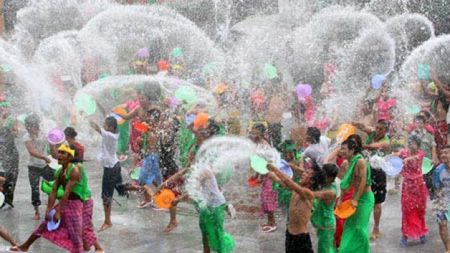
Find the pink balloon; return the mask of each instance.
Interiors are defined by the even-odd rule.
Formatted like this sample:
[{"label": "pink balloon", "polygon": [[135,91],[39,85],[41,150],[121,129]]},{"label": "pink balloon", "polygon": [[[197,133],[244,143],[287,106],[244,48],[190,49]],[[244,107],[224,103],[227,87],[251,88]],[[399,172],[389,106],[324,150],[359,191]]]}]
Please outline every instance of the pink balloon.
[{"label": "pink balloon", "polygon": [[149,49],[147,48],[142,48],[138,50],[137,55],[140,58],[148,58],[149,56]]},{"label": "pink balloon", "polygon": [[298,97],[300,98],[304,98],[311,95],[312,93],[312,87],[308,84],[298,84],[296,87],[296,92]]}]

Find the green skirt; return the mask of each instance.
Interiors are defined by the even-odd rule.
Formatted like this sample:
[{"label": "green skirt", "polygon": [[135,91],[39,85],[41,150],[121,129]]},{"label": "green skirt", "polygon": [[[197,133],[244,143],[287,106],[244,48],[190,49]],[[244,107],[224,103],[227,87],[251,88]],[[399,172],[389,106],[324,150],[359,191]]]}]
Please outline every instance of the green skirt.
[{"label": "green skirt", "polygon": [[335,230],[334,228],[330,229],[317,229],[317,252],[320,253],[336,253],[336,250],[334,242]]},{"label": "green skirt", "polygon": [[127,152],[128,151],[129,141],[129,121],[125,121],[124,123],[118,125],[119,138],[118,143],[118,152],[122,154]]},{"label": "green skirt", "polygon": [[372,211],[374,207],[374,195],[372,191],[370,191],[361,196],[358,202],[358,206],[356,212],[345,221],[342,237],[339,250],[339,253],[370,253],[369,228],[369,223]]},{"label": "green skirt", "polygon": [[225,205],[223,205],[213,208],[209,207],[200,209],[199,223],[203,238],[207,238],[211,250],[220,253],[227,253],[232,252],[235,248],[235,242],[232,236],[224,231],[224,215]]}]

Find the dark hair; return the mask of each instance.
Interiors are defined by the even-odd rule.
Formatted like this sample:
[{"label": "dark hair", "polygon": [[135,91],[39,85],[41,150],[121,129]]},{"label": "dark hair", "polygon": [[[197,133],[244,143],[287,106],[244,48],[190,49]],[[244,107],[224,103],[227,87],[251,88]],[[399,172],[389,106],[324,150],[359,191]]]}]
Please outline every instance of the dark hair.
[{"label": "dark hair", "polygon": [[424,124],[426,121],[426,120],[425,116],[421,115],[416,115],[415,118],[415,120],[418,120],[423,122]]},{"label": "dark hair", "polygon": [[438,98],[436,100],[436,106],[440,101],[442,104],[443,108],[447,113],[449,109],[449,104],[445,96],[440,94]]},{"label": "dark hair", "polygon": [[421,144],[421,140],[417,135],[413,134],[411,135],[409,135],[408,138],[408,142],[415,142],[420,148]]},{"label": "dark hair", "polygon": [[79,153],[75,145],[70,144],[69,147],[74,150],[74,155],[70,162],[73,163],[81,163],[84,161],[79,157]]},{"label": "dark hair", "polygon": [[385,120],[378,120],[377,124],[382,125],[386,130],[389,126],[389,122]]},{"label": "dark hair", "polygon": [[108,116],[105,120],[105,125],[109,127],[113,128],[114,131],[117,131],[117,120],[112,116]]},{"label": "dark hair", "polygon": [[329,163],[330,164],[324,164],[322,167],[322,171],[323,169],[326,178],[330,178],[334,180],[335,179],[337,175],[339,170],[337,166],[337,165]]},{"label": "dark hair", "polygon": [[77,135],[77,133],[73,127],[66,127],[64,130],[64,132],[65,136],[71,138],[75,138]]},{"label": "dark hair", "polygon": [[30,115],[28,115],[25,119],[25,126],[27,129],[32,128],[39,127],[40,121],[40,119],[38,115],[34,113]]},{"label": "dark hair", "polygon": [[214,120],[213,119],[209,119],[208,122],[208,127],[207,127],[209,134],[210,137],[216,135],[220,132],[220,127],[218,123]]},{"label": "dark hair", "polygon": [[426,118],[427,121],[431,116],[430,112],[426,111],[427,110],[423,110],[418,113],[423,113]]},{"label": "dark hair", "polygon": [[310,137],[312,145],[313,144],[319,143],[320,139],[321,133],[319,129],[315,127],[308,127],[307,131],[307,135]]},{"label": "dark hair", "polygon": [[311,179],[312,180],[311,189],[311,190],[315,191],[320,189],[320,188],[324,186],[325,182],[325,174],[323,170],[320,167],[315,160],[308,157],[304,159],[306,160],[304,161],[311,165],[311,168],[309,168],[313,170],[313,175]]},{"label": "dark hair", "polygon": [[264,124],[260,123],[255,123],[252,127],[252,129],[254,129],[258,130],[261,134],[265,134],[267,130],[267,129]]},{"label": "dark hair", "polygon": [[150,115],[150,117],[154,119],[159,120],[161,116],[161,111],[159,109],[155,108],[151,109],[146,112]]},{"label": "dark hair", "polygon": [[347,140],[342,143],[342,145],[346,145],[350,150],[354,150],[354,153],[360,153],[363,151],[362,144],[362,140],[360,136],[356,134],[355,134],[348,136]]}]

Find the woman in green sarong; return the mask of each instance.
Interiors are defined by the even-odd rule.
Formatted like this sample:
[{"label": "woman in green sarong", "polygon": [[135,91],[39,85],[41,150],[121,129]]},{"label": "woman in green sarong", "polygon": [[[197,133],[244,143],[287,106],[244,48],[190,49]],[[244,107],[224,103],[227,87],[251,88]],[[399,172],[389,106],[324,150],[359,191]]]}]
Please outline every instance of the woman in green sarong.
[{"label": "woman in green sarong", "polygon": [[342,143],[341,152],[343,155],[350,163],[349,167],[341,182],[341,188],[344,193],[352,187],[354,187],[355,191],[352,198],[352,205],[356,208],[356,212],[346,220],[339,250],[340,253],[366,253],[370,252],[369,237],[369,221],[374,205],[374,196],[370,186],[371,182],[370,167],[361,154],[362,148],[362,142],[360,136],[356,135],[351,135],[346,141]]}]

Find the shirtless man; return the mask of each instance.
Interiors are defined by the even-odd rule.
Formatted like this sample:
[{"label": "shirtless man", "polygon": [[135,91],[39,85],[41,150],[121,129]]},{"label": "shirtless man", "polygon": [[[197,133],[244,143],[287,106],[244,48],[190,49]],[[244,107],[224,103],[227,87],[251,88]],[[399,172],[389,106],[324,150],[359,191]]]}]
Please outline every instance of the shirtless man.
[{"label": "shirtless man", "polygon": [[286,253],[312,253],[313,251],[310,235],[308,231],[308,222],[310,222],[313,199],[316,197],[313,191],[318,189],[324,182],[324,178],[323,173],[317,165],[311,165],[314,163],[309,159],[305,161],[306,165],[304,171],[301,175],[301,183],[297,184],[274,166],[269,164],[268,167],[269,171],[279,178],[285,186],[293,190],[293,193],[290,201],[289,210],[289,220],[286,233],[285,250]]}]

